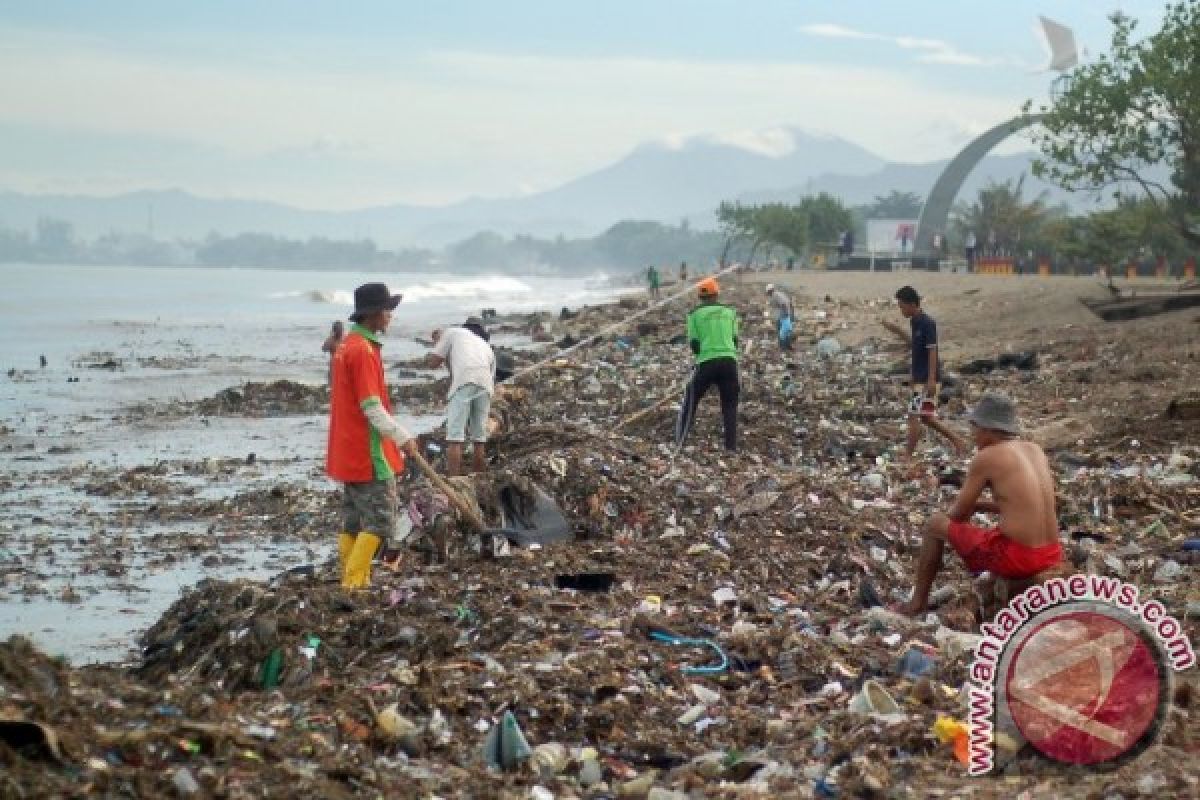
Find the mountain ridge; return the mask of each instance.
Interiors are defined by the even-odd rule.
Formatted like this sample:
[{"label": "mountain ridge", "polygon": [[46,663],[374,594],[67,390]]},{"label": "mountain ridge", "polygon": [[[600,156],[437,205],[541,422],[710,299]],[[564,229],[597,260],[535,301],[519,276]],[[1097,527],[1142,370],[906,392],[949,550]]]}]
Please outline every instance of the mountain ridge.
[{"label": "mountain ridge", "polygon": [[[893,189],[925,194],[949,159],[915,165],[889,162],[845,139],[784,128],[768,144],[779,152],[765,153],[709,137],[694,137],[676,146],[662,142],[642,143],[617,161],[542,192],[516,197],[471,198],[438,207],[399,203],[346,211],[303,209],[272,201],[198,196],[179,188],[141,190],[107,197],[79,195],[34,195],[0,190],[0,227],[33,229],[40,216],[69,220],[78,234],[91,239],[110,232],[148,234],[167,239],[202,239],[212,232],[230,235],[249,231],[293,238],[373,239],[381,246],[441,246],[488,229],[507,236],[526,234],[544,238],[592,236],[623,219],[649,219],[674,224],[684,220],[704,230],[715,226],[714,209],[723,199],[751,203],[795,200],[804,194],[827,191],[851,205],[865,204]],[[970,197],[990,180],[1010,180],[1029,171],[1033,153],[987,156],[970,176],[960,196]],[[1030,177],[1025,184],[1030,197],[1047,190],[1050,203],[1082,200]]]}]

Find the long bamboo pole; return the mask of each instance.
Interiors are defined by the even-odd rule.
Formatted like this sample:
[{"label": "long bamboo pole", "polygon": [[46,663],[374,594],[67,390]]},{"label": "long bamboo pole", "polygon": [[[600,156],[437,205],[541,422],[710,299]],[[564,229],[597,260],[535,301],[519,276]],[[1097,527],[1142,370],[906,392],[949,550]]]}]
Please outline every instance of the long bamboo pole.
[{"label": "long bamboo pole", "polygon": [[625,427],[664,407],[673,400],[678,399],[679,392],[688,384],[686,380],[675,387],[664,397],[652,405],[633,414],[620,421],[611,431],[615,432],[619,431]]}]

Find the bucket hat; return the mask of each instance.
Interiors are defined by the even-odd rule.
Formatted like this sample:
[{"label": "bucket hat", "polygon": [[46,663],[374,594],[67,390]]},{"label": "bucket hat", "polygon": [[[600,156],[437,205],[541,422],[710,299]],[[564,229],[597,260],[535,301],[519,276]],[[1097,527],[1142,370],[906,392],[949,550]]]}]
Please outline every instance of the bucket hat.
[{"label": "bucket hat", "polygon": [[366,316],[379,311],[388,310],[394,310],[402,299],[402,295],[393,295],[385,283],[367,283],[356,288],[354,292],[354,311],[349,317],[350,321],[359,322]]},{"label": "bucket hat", "polygon": [[982,396],[977,404],[969,414],[968,419],[972,424],[982,428],[999,431],[1011,434],[1018,434],[1020,430],[1014,401],[1006,395],[996,392],[987,392]]},{"label": "bucket hat", "polygon": [[490,335],[486,328],[482,319],[477,316],[471,316],[463,323],[462,327],[473,332],[476,335],[486,341],[490,341]]}]

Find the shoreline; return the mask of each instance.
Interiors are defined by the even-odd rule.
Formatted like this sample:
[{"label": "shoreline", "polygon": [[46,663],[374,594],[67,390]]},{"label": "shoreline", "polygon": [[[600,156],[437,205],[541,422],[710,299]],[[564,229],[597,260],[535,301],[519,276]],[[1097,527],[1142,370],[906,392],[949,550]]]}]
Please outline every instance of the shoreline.
[{"label": "shoreline", "polygon": [[[1180,613],[1193,601],[1186,579],[1154,580],[1152,575],[1189,529],[1186,514],[1170,510],[1197,491],[1193,481],[1171,486],[1163,476],[1193,474],[1166,466],[1172,450],[1200,459],[1178,436],[1196,423],[1161,418],[1177,386],[1196,385],[1197,367],[1183,338],[1166,333],[1196,322],[1188,311],[1120,324],[1096,321],[1074,296],[1084,285],[966,281],[914,273],[851,279],[812,273],[753,273],[730,283],[727,297],[743,312],[743,452],[731,460],[719,454],[716,398],[705,398],[691,442],[674,458],[667,447],[675,411],[668,405],[613,434],[615,426],[664,399],[687,373],[691,357],[671,340],[681,332],[686,301],[652,313],[623,345],[606,336],[533,379],[509,411],[509,432],[495,443],[501,472],[544,485],[574,524],[577,541],[488,561],[463,552],[448,566],[421,566],[415,554],[398,575],[376,569],[377,587],[346,609],[327,572],[336,516],[330,492],[265,492],[249,523],[304,542],[313,575],[199,588],[161,617],[156,639],[168,642],[196,609],[209,608],[216,624],[204,642],[185,632],[178,655],[155,660],[150,674],[119,664],[69,669],[81,687],[70,697],[42,701],[42,722],[77,720],[65,742],[81,764],[104,751],[82,734],[90,728],[129,729],[156,716],[149,699],[169,690],[181,720],[226,730],[214,744],[150,769],[125,761],[84,771],[93,786],[112,791],[136,779],[167,792],[174,772],[189,768],[209,790],[230,776],[236,747],[260,754],[239,767],[256,785],[325,794],[344,791],[332,774],[349,770],[366,792],[387,792],[418,783],[426,792],[495,794],[539,783],[529,771],[499,777],[478,765],[479,725],[497,721],[496,707],[512,707],[532,744],[596,748],[611,789],[648,777],[656,785],[718,791],[716,781],[761,782],[763,792],[795,791],[811,766],[836,767],[816,752],[815,728],[868,759],[847,761],[834,775],[839,786],[908,784],[953,790],[967,780],[925,736],[934,715],[960,713],[949,693],[924,696],[891,672],[894,632],[934,648],[940,681],[953,689],[963,658],[937,646],[932,625],[873,622],[855,595],[864,579],[890,600],[912,575],[913,527],[906,514],[937,507],[953,490],[907,480],[893,464],[902,383],[889,376],[905,351],[873,321],[898,318],[889,297],[901,281],[919,283],[945,335],[950,370],[976,357],[1035,347],[1041,356],[1037,371],[1003,370],[967,379],[969,395],[1000,385],[1017,395],[1031,433],[1047,445],[1059,475],[1064,531],[1082,565],[1103,570],[1103,559],[1133,542],[1152,519],[1166,516],[1169,535],[1138,556],[1120,555],[1126,569]],[[681,677],[676,662],[703,655],[671,651],[639,634],[638,619],[648,616],[685,633],[707,632],[748,666],[711,678]],[[868,727],[844,708],[856,679],[874,673],[907,702],[904,722]],[[792,358],[780,357],[762,313],[766,281],[799,286],[800,341]],[[323,640],[311,665],[289,657],[283,687],[270,693],[252,685],[258,664],[273,641],[290,653],[307,633]],[[382,708],[393,702],[416,725],[412,743],[381,738],[362,697]],[[287,463],[261,454],[256,463],[192,463],[197,478],[233,482]],[[1044,765],[996,790],[1106,780]],[[172,506],[153,488],[185,465],[166,463],[167,475],[137,469],[116,475],[127,491]],[[1179,787],[1181,749],[1167,744],[1116,774],[1130,775],[1151,763]],[[598,593],[557,590],[558,574],[614,573],[613,590]],[[735,751],[762,760],[745,777],[695,761],[706,753]],[[967,595],[957,590],[938,611],[940,624],[960,633],[971,629]],[[696,718],[711,720],[703,730],[676,720],[694,704],[692,682],[718,695]],[[542,783],[580,794],[581,753]],[[564,331],[595,332],[613,310],[594,308],[562,323]],[[17,765],[18,783],[59,792],[68,784]],[[141,745],[186,735],[187,728],[160,717]],[[228,642],[232,626],[270,618],[273,632]],[[829,360],[812,354],[817,339],[836,335],[843,351]],[[1116,501],[1113,513],[1094,518],[1091,500],[1100,489]],[[102,692],[124,704],[112,720],[100,718]],[[870,403],[863,391],[868,378],[882,387],[884,402]],[[715,605],[712,594],[725,586],[734,591],[734,606]],[[295,709],[288,723],[274,713],[280,693]],[[956,564],[942,583],[960,588],[968,578]],[[952,460],[934,450],[928,467],[933,477]],[[200,697],[236,698],[237,722],[226,702],[204,704]],[[273,731],[268,737],[237,732],[247,723]],[[195,507],[220,508],[221,500],[199,496]],[[896,766],[887,754],[899,749],[912,754]],[[1080,531],[1104,535],[1082,549]],[[1087,454],[1096,466],[1070,465]]]},{"label": "shoreline", "polygon": [[[126,352],[85,353],[64,367],[53,360],[49,370],[32,369],[9,379],[22,382],[20,398],[35,390],[51,394],[45,410],[14,413],[0,429],[0,450],[11,458],[0,476],[0,492],[7,504],[0,521],[6,540],[0,551],[0,631],[32,633],[49,651],[65,654],[82,663],[127,660],[137,632],[148,628],[180,591],[210,577],[251,575],[265,580],[287,565],[326,549],[315,507],[278,510],[269,525],[288,529],[288,535],[259,544],[256,530],[240,531],[239,519],[254,510],[259,492],[334,491],[321,471],[327,410],[326,387],[312,379],[324,372],[319,357],[264,363],[287,378],[257,380],[263,365],[241,365],[237,358],[190,360],[143,347],[132,362]],[[405,409],[405,424],[420,434],[441,425],[444,399],[428,373],[406,381],[391,372],[389,379],[395,391],[425,393],[425,401]],[[139,387],[149,381],[166,388],[159,399],[141,401]],[[502,316],[517,322],[540,314],[517,311]],[[531,345],[528,339],[503,335],[520,349]],[[184,519],[171,508],[186,508],[197,517]],[[235,377],[227,385],[207,372]],[[207,392],[181,389],[190,385],[213,387]],[[61,383],[73,374],[82,377],[82,383]],[[65,404],[53,400],[56,394],[75,399]],[[153,329],[154,323],[137,323],[138,330]],[[109,383],[126,388],[101,391]]]}]

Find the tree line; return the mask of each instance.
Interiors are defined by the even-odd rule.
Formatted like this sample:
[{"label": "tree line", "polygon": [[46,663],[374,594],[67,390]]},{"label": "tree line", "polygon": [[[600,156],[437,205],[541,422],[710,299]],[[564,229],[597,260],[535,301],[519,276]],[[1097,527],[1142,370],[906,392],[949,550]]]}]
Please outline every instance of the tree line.
[{"label": "tree line", "polygon": [[757,207],[724,202],[717,212],[717,229],[695,229],[686,219],[675,225],[645,220],[622,220],[592,238],[540,238],[528,235],[505,237],[493,231],[482,231],[439,250],[415,248],[392,250],[380,249],[371,239],[335,240],[319,237],[300,240],[254,232],[225,236],[214,232],[200,241],[162,241],[143,234],[111,233],[88,240],[76,234],[70,221],[41,218],[32,232],[0,228],[0,263],[67,263],[100,265],[242,267],[408,271],[433,270],[460,272],[587,273],[597,270],[638,271],[649,265],[667,266],[685,262],[704,269],[722,260],[746,263],[773,257],[803,257],[812,244],[828,242],[861,217],[902,213],[896,203],[919,204],[919,199],[894,192],[871,206],[850,210],[829,194],[801,198],[795,204],[775,203]]},{"label": "tree line", "polygon": [[[199,241],[160,241],[144,235],[110,234],[88,241],[76,236],[69,222],[42,218],[33,232],[0,229],[0,262],[152,266],[258,267],[298,269],[351,269],[369,271],[434,271],[585,274],[601,269],[618,272],[639,272],[650,264],[665,268],[684,261],[702,271],[721,262],[755,264],[792,259],[806,265],[813,254],[831,250],[846,230],[862,243],[868,219],[916,219],[923,201],[915,193],[894,191],[852,208],[829,194],[801,197],[797,202],[754,205],[725,202],[716,210],[717,230],[696,230],[684,220],[675,226],[654,221],[625,220],[594,237],[544,239],[526,235],[506,237],[491,231],[480,232],[440,250],[411,248],[398,250],[380,249],[372,240],[292,239],[255,232],[225,237],[214,233]],[[1197,250],[1150,198],[1122,195],[1113,208],[1072,216],[1064,206],[1048,206],[1043,195],[1026,198],[1023,178],[984,187],[974,199],[959,203],[952,212],[942,256],[959,254],[970,232],[976,234],[978,253],[1075,266],[1108,266],[1160,257],[1177,263]]]},{"label": "tree line", "polygon": [[435,251],[416,249],[381,251],[372,240],[336,240],[320,237],[298,240],[262,233],[248,232],[230,236],[213,233],[199,241],[179,240],[165,241],[142,234],[112,232],[89,240],[77,235],[71,222],[53,218],[41,218],[32,231],[0,228],[0,263],[64,263],[88,265],[255,267],[306,269],[417,270],[429,267],[436,259]]},{"label": "tree line", "polygon": [[111,233],[89,240],[77,235],[70,221],[43,217],[31,231],[0,228],[0,263],[48,263],[93,265],[241,267],[383,271],[516,272],[590,273],[599,269],[632,270],[651,263],[664,265],[684,261],[696,264],[712,262],[720,255],[724,239],[718,231],[695,230],[685,220],[676,226],[653,221],[625,220],[594,237],[567,239],[561,236],[549,240],[521,234],[510,238],[485,230],[439,250],[420,248],[385,250],[369,239],[339,240],[317,237],[301,240],[263,233],[248,232],[229,236],[213,233],[199,241],[178,240],[162,241],[143,234]]}]

